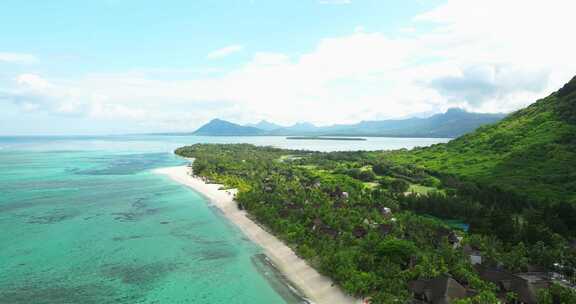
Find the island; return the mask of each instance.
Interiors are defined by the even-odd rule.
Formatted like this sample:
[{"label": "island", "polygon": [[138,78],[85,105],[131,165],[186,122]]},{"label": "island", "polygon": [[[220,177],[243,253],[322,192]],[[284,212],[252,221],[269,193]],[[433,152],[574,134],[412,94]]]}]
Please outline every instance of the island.
[{"label": "island", "polygon": [[289,136],[291,137],[286,137],[286,139],[291,140],[324,140],[343,141],[364,141],[368,140],[366,138],[356,137],[334,137],[314,136]]}]

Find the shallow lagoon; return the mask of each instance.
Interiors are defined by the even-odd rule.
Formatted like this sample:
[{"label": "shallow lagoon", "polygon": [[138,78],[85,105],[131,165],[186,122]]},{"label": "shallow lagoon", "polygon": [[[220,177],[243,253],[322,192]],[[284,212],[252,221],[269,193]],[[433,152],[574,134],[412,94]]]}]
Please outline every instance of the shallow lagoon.
[{"label": "shallow lagoon", "polygon": [[371,139],[360,142],[291,142],[283,138],[256,137],[218,138],[171,136],[115,136],[111,137],[76,137],[0,138],[0,274],[0,297],[4,303],[291,303],[300,302],[259,257],[260,249],[246,239],[197,193],[166,178],[151,173],[151,169],[182,164],[171,152],[178,146],[198,142],[245,142],[289,148],[320,150],[369,150],[408,147],[446,141],[426,139]]}]

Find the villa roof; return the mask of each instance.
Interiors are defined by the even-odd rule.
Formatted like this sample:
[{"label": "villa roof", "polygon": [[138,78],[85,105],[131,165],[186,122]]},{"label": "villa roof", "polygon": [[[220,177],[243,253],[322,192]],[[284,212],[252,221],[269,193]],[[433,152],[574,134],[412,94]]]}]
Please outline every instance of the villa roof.
[{"label": "villa roof", "polygon": [[319,218],[315,218],[312,223],[312,230],[317,231],[320,233],[327,235],[333,238],[337,236],[338,236],[339,232],[328,225],[324,224],[322,220]]},{"label": "villa roof", "polygon": [[520,301],[527,304],[537,304],[537,299],[535,289],[527,280],[519,276],[513,274],[498,270],[481,269],[479,272],[479,275],[483,280],[491,282],[495,284],[500,288],[501,292],[507,293],[510,292],[516,293],[518,296]]},{"label": "villa roof", "polygon": [[463,298],[467,296],[467,292],[465,288],[455,280],[449,276],[442,276],[429,280],[417,280],[409,283],[409,289],[417,296],[429,303],[436,304],[446,304],[450,303],[454,300]]}]

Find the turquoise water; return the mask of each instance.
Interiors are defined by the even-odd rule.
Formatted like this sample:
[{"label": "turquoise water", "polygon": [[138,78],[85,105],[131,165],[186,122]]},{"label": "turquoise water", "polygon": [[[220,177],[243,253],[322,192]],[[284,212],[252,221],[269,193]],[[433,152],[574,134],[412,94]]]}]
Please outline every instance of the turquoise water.
[{"label": "turquoise water", "polygon": [[[170,152],[179,145],[201,141],[226,143],[226,138],[198,138],[143,136],[64,138],[0,138],[0,303],[302,303],[261,258],[261,249],[249,241],[198,194],[164,177],[152,173],[151,169],[184,164]],[[254,143],[277,145],[281,140],[265,142],[263,138],[253,138]],[[329,142],[322,147],[338,150],[342,144]],[[248,141],[251,139],[236,138],[228,142]]]}]

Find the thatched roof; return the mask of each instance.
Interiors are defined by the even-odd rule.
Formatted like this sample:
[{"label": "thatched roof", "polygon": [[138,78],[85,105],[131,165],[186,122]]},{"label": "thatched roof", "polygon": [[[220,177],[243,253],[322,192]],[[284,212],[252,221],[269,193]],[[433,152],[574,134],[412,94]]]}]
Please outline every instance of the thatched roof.
[{"label": "thatched roof", "polygon": [[518,299],[524,303],[529,304],[537,304],[537,299],[535,289],[533,285],[525,279],[516,275],[508,273],[503,271],[497,270],[482,269],[479,271],[479,275],[483,280],[488,281],[493,283],[499,288],[502,293],[512,292],[518,295]]},{"label": "thatched roof", "polygon": [[455,280],[449,276],[442,276],[429,280],[420,280],[409,282],[409,289],[414,293],[416,298],[425,301],[425,303],[438,304],[447,304],[451,303],[455,300],[467,297],[467,290]]}]

